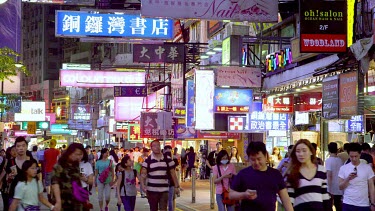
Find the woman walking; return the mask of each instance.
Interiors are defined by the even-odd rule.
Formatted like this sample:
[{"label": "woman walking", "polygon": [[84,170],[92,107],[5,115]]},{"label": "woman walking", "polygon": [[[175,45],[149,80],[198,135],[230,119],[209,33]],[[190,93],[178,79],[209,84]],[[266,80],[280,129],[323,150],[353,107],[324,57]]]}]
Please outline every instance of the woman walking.
[{"label": "woman walking", "polygon": [[135,207],[137,191],[136,186],[136,181],[137,175],[137,171],[134,169],[132,169],[133,163],[130,157],[131,156],[126,155],[125,156],[121,161],[121,167],[125,169],[119,175],[117,182],[117,188],[118,204],[123,204],[125,211],[134,211]]},{"label": "woman walking", "polygon": [[280,149],[278,147],[274,147],[273,150],[271,157],[271,163],[273,168],[277,168],[282,159],[281,152],[280,154]]},{"label": "woman walking", "polygon": [[223,199],[222,195],[225,191],[229,191],[230,184],[230,180],[236,173],[234,165],[229,162],[229,156],[226,150],[221,150],[218,154],[216,158],[216,166],[213,166],[213,178],[214,182],[216,185],[216,199],[218,207],[218,211],[234,211],[234,205],[227,205],[223,204]]},{"label": "woman walking", "polygon": [[194,176],[195,178],[196,176],[197,175],[193,175],[192,176],[191,171],[195,166],[196,157],[196,153],[194,152],[194,148],[192,147],[190,147],[189,153],[186,154],[187,158],[187,168],[186,172],[185,179],[189,179],[189,178]]},{"label": "woman walking", "polygon": [[230,163],[242,163],[242,160],[239,154],[238,155],[238,151],[237,147],[233,146],[231,150],[230,159]]},{"label": "woman walking", "polygon": [[330,197],[327,191],[327,179],[325,167],[316,164],[315,150],[309,141],[305,139],[300,139],[295,145],[291,153],[291,164],[287,172],[287,180],[288,192],[295,211],[332,211],[332,205],[330,201]]},{"label": "woman walking", "polygon": [[50,203],[43,195],[43,187],[37,176],[37,162],[34,160],[26,160],[23,164],[21,173],[20,180],[16,186],[14,195],[12,203],[10,206],[9,211],[16,211],[19,205],[25,211],[31,210],[35,211],[40,210],[39,201],[46,206],[51,210],[53,210],[55,206]]},{"label": "woman walking", "polygon": [[112,161],[113,160],[108,159],[109,155],[109,152],[107,148],[103,148],[100,155],[99,159],[96,163],[95,170],[96,168],[95,174],[96,182],[98,189],[98,198],[100,210],[101,211],[103,210],[103,199],[104,197],[106,202],[105,211],[108,211],[108,207],[110,200],[111,187],[114,183],[115,179],[115,174],[114,169],[115,171],[115,166]]}]

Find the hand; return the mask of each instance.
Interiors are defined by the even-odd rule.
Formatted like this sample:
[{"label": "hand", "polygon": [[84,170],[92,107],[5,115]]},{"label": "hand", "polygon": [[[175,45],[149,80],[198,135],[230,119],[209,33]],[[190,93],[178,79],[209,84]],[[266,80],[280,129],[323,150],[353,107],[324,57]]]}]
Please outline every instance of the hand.
[{"label": "hand", "polygon": [[257,198],[257,192],[253,190],[248,189],[248,190],[244,192],[244,199],[251,200],[253,200]]},{"label": "hand", "polygon": [[118,200],[117,205],[121,205],[122,203],[122,201],[120,197],[118,197]]},{"label": "hand", "polygon": [[175,187],[174,191],[175,189],[175,194],[178,195],[180,194],[180,188],[176,188],[177,187]]},{"label": "hand", "polygon": [[142,190],[145,192],[143,193],[147,193],[147,187],[144,185],[142,185]]},{"label": "hand", "polygon": [[110,182],[110,186],[112,187],[115,183],[116,182]]},{"label": "hand", "polygon": [[224,178],[232,178],[233,175],[230,173],[226,175],[225,174]]},{"label": "hand", "polygon": [[357,177],[357,174],[351,173],[350,175],[349,173],[348,179],[349,181]]},{"label": "hand", "polygon": [[288,167],[289,163],[286,161],[283,163],[283,167]]},{"label": "hand", "polygon": [[371,208],[371,211],[375,211],[375,207],[373,206],[369,207]]},{"label": "hand", "polygon": [[89,179],[85,176],[83,175],[82,174],[80,178],[81,180],[82,181],[87,182],[88,180]]}]

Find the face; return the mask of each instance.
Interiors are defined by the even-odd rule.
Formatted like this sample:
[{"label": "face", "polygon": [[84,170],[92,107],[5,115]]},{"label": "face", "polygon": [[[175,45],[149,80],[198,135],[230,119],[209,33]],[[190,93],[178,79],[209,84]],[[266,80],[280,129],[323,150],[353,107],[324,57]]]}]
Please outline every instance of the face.
[{"label": "face", "polygon": [[5,151],[1,151],[0,154],[0,156],[5,156]]},{"label": "face", "polygon": [[16,145],[16,150],[18,155],[23,156],[21,155],[25,155],[27,149],[27,145],[23,140],[22,142],[18,142]]},{"label": "face", "polygon": [[236,148],[232,148],[232,154],[236,154],[237,153],[237,149]]},{"label": "face", "polygon": [[223,147],[222,148],[222,144],[217,143],[219,144],[216,145],[217,151],[221,151]]},{"label": "face", "polygon": [[360,163],[360,153],[352,151],[350,151],[349,154],[350,159],[352,163],[352,164],[356,165]]},{"label": "face", "polygon": [[69,160],[72,162],[78,162],[82,159],[83,155],[83,152],[81,150],[77,149],[75,149],[75,151],[69,156]]},{"label": "face", "polygon": [[266,164],[267,160],[266,155],[265,156],[262,152],[258,152],[258,153],[254,155],[250,155],[249,158],[250,161],[252,166],[255,170],[264,171],[267,169],[267,165]]},{"label": "face", "polygon": [[139,148],[137,148],[133,149],[137,152],[139,151]]},{"label": "face", "polygon": [[17,156],[17,152],[15,147],[14,146],[11,150],[11,155],[12,157],[16,157]]},{"label": "face", "polygon": [[128,159],[126,163],[127,168],[128,167],[132,167],[133,165],[133,161],[130,159]]},{"label": "face", "polygon": [[279,152],[279,148],[275,148],[274,151],[275,154],[278,155],[280,151]]},{"label": "face", "polygon": [[300,143],[302,144],[299,144],[296,148],[296,156],[299,162],[301,163],[305,163],[311,161],[311,157],[312,153],[306,144]]},{"label": "face", "polygon": [[228,156],[226,155],[222,157],[221,161],[225,160],[229,160]]},{"label": "face", "polygon": [[91,149],[90,148],[86,148],[86,151],[89,155],[91,153]]},{"label": "face", "polygon": [[26,174],[31,177],[36,177],[37,173],[37,167],[35,163],[33,164],[32,165],[32,166],[27,169]]},{"label": "face", "polygon": [[152,152],[155,154],[160,154],[161,153],[160,144],[159,142],[153,142],[151,146]]}]

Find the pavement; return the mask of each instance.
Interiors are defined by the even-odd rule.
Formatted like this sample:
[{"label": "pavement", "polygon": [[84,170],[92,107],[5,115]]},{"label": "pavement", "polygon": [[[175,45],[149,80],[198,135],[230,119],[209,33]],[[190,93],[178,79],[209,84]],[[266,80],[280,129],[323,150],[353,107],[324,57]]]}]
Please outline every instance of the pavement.
[{"label": "pavement", "polygon": [[[181,187],[183,190],[180,195],[180,197],[176,198],[176,211],[207,211],[211,210],[213,211],[217,211],[216,201],[214,199],[214,205],[215,203],[214,209],[211,209],[210,200],[210,187],[209,180],[196,180],[196,192],[195,203],[192,202],[192,185],[191,181],[181,182]],[[135,211],[149,211],[149,206],[148,202],[146,198],[141,198],[138,193],[136,201],[136,206]],[[111,200],[109,206],[109,211],[117,211],[117,199],[115,196],[115,191],[114,188],[111,192]],[[97,193],[93,193],[90,197],[90,201],[94,207],[93,211],[100,211],[98,202],[97,197]],[[42,205],[41,210],[45,211],[50,210]],[[0,200],[0,210],[3,210],[2,200]],[[121,209],[123,211],[124,209],[122,206]]]}]

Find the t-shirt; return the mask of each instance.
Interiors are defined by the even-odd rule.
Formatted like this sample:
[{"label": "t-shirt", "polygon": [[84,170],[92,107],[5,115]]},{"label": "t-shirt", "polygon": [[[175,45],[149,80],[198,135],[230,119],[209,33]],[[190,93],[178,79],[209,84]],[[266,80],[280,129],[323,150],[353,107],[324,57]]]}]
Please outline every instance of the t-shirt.
[{"label": "t-shirt", "polygon": [[[225,165],[219,165],[221,173],[221,176],[223,176],[231,173],[233,175],[236,173],[234,164],[233,166],[231,163],[227,165],[225,169],[224,166]],[[222,184],[221,182],[216,184],[216,194],[222,194],[223,192]],[[222,181],[226,190],[229,190],[229,178],[224,178]],[[219,178],[220,176],[218,171],[218,167],[217,165],[213,167],[213,175],[217,177],[215,178]]]},{"label": "t-shirt", "polygon": [[147,172],[147,190],[153,192],[168,192],[169,190],[169,181],[167,172],[169,172],[175,165],[174,161],[169,157],[165,157],[163,155],[159,161],[157,158],[153,155],[155,154],[151,154],[145,161],[142,165],[143,168],[146,168]]},{"label": "t-shirt", "polygon": [[[93,171],[92,165],[88,162],[80,162],[80,173],[87,177],[90,175],[93,175],[94,172]],[[85,182],[81,180],[82,187],[84,188],[88,186],[89,185]]]},{"label": "t-shirt", "polygon": [[231,157],[230,162],[231,163],[242,163],[242,160],[240,156],[239,155],[238,159],[235,157]]},{"label": "t-shirt", "polygon": [[57,149],[51,148],[46,150],[45,149],[44,157],[46,165],[45,166],[45,172],[48,173],[52,172],[53,171],[53,167],[57,162],[59,154],[60,156],[60,151]]},{"label": "t-shirt", "polygon": [[332,182],[327,188],[328,192],[334,195],[343,195],[343,191],[339,189],[339,181],[338,174],[341,167],[344,163],[339,157],[330,157],[326,160],[325,164],[326,170],[332,172]]},{"label": "t-shirt", "polygon": [[288,167],[282,166],[286,163],[289,163],[290,159],[289,157],[285,158],[282,159],[277,167],[277,169],[281,169],[281,174],[284,175],[285,175],[287,168]]},{"label": "t-shirt", "polygon": [[43,192],[43,187],[41,181],[37,181],[34,177],[31,182],[18,182],[18,183],[15,189],[15,193],[13,198],[21,200],[21,204],[24,206],[30,206],[28,205],[38,206],[39,204],[38,194]]},{"label": "t-shirt", "polygon": [[138,162],[138,158],[142,155],[142,153],[138,151],[138,153],[136,150],[134,153],[133,151],[133,156],[134,162]]},{"label": "t-shirt", "polygon": [[275,211],[276,198],[276,194],[281,190],[286,187],[283,179],[279,171],[268,166],[266,171],[262,171],[254,170],[251,166],[241,170],[234,178],[230,188],[238,192],[244,192],[248,189],[255,190],[257,191],[257,198],[254,200],[242,200],[241,205],[241,211],[253,210],[270,211]]},{"label": "t-shirt", "polygon": [[[124,176],[124,178],[122,178],[124,186],[124,187],[119,187],[121,188],[120,193],[121,196],[125,196],[125,195],[126,194],[126,196],[136,196],[137,195],[136,182],[136,178],[133,170],[129,171],[124,170],[123,172],[118,173],[118,176]],[[124,190],[127,192],[125,193]],[[123,188],[125,187],[125,189]]]},{"label": "t-shirt", "polygon": [[[368,180],[374,177],[374,173],[369,165],[361,163],[357,167],[357,177],[349,181],[349,185],[344,190],[343,203],[351,205],[358,206],[366,207],[370,206],[370,203],[368,195]],[[345,179],[353,172],[355,167],[351,162],[341,167],[338,175],[341,179]]]},{"label": "t-shirt", "polygon": [[[108,158],[107,160],[103,161],[105,160],[99,160],[96,162],[95,169],[98,170],[99,176],[97,178],[97,183],[99,183],[99,179],[100,175],[110,164],[110,160]],[[112,174],[115,167],[114,163],[112,161],[111,170],[105,182],[103,183],[108,184],[112,181],[113,176]]]}]

